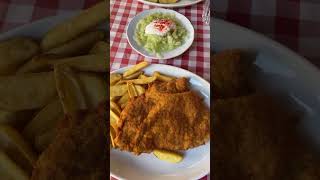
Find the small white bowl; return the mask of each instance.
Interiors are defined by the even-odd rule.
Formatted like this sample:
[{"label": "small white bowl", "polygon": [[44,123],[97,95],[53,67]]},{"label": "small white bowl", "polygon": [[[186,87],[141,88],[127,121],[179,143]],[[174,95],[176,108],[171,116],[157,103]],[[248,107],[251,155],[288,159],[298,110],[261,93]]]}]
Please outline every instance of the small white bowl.
[{"label": "small white bowl", "polygon": [[[183,15],[173,10],[171,10],[160,8],[155,8],[157,9],[146,10],[136,15],[128,24],[126,33],[128,41],[131,47],[140,54],[144,56],[145,57],[153,59],[170,59],[178,56],[182,54],[187,50],[189,49],[192,44],[194,40],[194,29],[190,21]],[[171,50],[172,51],[162,52],[161,55],[163,57],[160,57],[155,54],[150,53],[137,43],[134,38],[137,24],[140,20],[153,13],[163,13],[174,14],[176,19],[179,20],[182,25],[187,29],[188,33],[188,34],[183,44],[175,49]]]}]

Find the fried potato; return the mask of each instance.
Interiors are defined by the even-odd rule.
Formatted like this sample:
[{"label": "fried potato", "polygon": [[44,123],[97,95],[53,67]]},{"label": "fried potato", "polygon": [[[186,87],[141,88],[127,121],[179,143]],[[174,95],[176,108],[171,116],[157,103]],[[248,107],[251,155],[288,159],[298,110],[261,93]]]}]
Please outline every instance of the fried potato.
[{"label": "fried potato", "polygon": [[52,129],[48,131],[35,137],[34,143],[35,141],[35,147],[38,152],[43,152],[51,143],[55,137],[56,135],[55,129]]},{"label": "fried potato", "polygon": [[86,33],[62,45],[52,49],[46,52],[46,54],[54,54],[66,57],[67,56],[76,56],[83,55],[89,52],[90,49],[98,40],[99,42],[105,38],[105,32],[100,30],[96,30],[98,31],[94,31]]},{"label": "fried potato", "polygon": [[63,118],[63,111],[61,103],[59,99],[55,99],[52,101],[39,111],[35,116],[26,126],[22,132],[23,136],[27,139],[33,144],[34,142],[35,137],[40,135],[54,128],[59,120]]},{"label": "fried potato", "polygon": [[30,38],[24,37],[15,37],[17,38],[12,38],[8,40],[0,42],[0,75],[5,75],[14,73],[18,68],[18,67],[38,53],[39,49],[39,46],[35,41]]},{"label": "fried potato", "polygon": [[110,101],[110,108],[115,114],[116,112],[116,115],[120,116],[121,112],[121,108],[117,105],[118,104],[112,101]]},{"label": "fried potato", "polygon": [[150,76],[147,76],[143,74],[142,74],[140,75],[139,75],[138,79],[148,78]]},{"label": "fried potato", "polygon": [[113,86],[110,87],[110,97],[121,96],[123,96],[128,90],[127,85],[125,84],[121,85],[117,85]]},{"label": "fried potato", "polygon": [[100,75],[95,73],[81,72],[79,74],[78,72],[79,82],[80,84],[84,93],[84,94],[88,107],[93,108],[97,106],[102,100],[106,100],[107,98],[107,83],[105,79]]},{"label": "fried potato", "polygon": [[8,180],[29,180],[29,176],[27,172],[20,167],[4,152],[0,149],[0,169],[1,179]]},{"label": "fried potato", "polygon": [[90,54],[103,54],[105,55],[109,53],[109,48],[110,48],[108,43],[104,41],[98,41],[92,48],[90,51]]},{"label": "fried potato", "polygon": [[17,129],[22,129],[25,124],[25,123],[29,121],[32,117],[34,113],[34,111],[33,110],[21,111],[15,111],[17,112],[10,111],[0,110],[0,124],[4,124],[9,125]]},{"label": "fried potato", "polygon": [[137,71],[139,72],[136,72],[126,77],[124,77],[125,80],[129,80],[138,78],[143,72],[141,71]]},{"label": "fried potato", "polygon": [[181,154],[171,151],[163,150],[159,150],[157,149],[153,151],[153,154],[159,159],[167,162],[174,163],[178,163],[182,161],[183,160],[183,156]]},{"label": "fried potato", "polygon": [[59,59],[60,57],[61,56],[50,54],[42,54],[34,57],[29,61],[28,61],[19,68],[16,72],[16,74],[21,74],[25,73],[36,72],[51,71],[52,68],[50,66],[49,61],[53,61]]},{"label": "fried potato", "polygon": [[135,88],[138,94],[138,96],[139,96],[145,93],[145,88],[139,85],[134,85]]},{"label": "fried potato", "polygon": [[5,110],[12,111],[16,111],[34,109],[40,108],[44,106],[56,96],[55,82],[54,77],[52,72],[46,72],[42,73],[33,73],[20,75],[10,76],[4,76],[0,77],[0,92],[1,96],[0,101],[0,109]]},{"label": "fried potato", "polygon": [[78,79],[76,75],[70,67],[65,66],[61,65],[57,65],[54,69],[54,73],[56,82],[56,86],[60,101],[61,101],[63,109],[65,114],[69,114],[72,116],[76,114],[78,110],[82,110],[87,109],[87,105],[85,100],[84,93],[82,89]]},{"label": "fried potato", "polygon": [[41,47],[43,51],[47,51],[50,49],[54,48],[67,42],[75,38],[79,35],[98,25],[98,24],[106,21],[108,17],[108,13],[106,13],[107,5],[107,3],[103,1],[85,10],[80,14],[60,24],[59,24],[47,32],[43,38],[41,42]]},{"label": "fried potato", "polygon": [[129,99],[129,95],[130,94],[126,93],[119,99],[118,103],[121,107],[123,110],[123,108],[127,103]]},{"label": "fried potato", "polygon": [[115,130],[116,128],[118,123],[120,119],[118,115],[116,115],[110,108],[110,124]]},{"label": "fried potato", "polygon": [[128,93],[130,98],[134,98],[134,97],[138,96],[138,93],[135,87],[132,83],[127,83]]},{"label": "fried potato", "polygon": [[175,3],[179,0],[159,0],[159,3],[168,4]]},{"label": "fried potato", "polygon": [[140,79],[126,80],[125,81],[125,82],[130,83],[141,85],[145,84],[149,84],[155,81],[157,78],[156,76],[151,76],[153,77],[149,77]]},{"label": "fried potato", "polygon": [[116,147],[114,141],[115,136],[116,138],[116,133],[112,126],[110,128],[110,136],[112,148],[113,146],[115,148]]},{"label": "fried potato", "polygon": [[107,72],[107,62],[106,57],[108,56],[101,54],[96,54],[92,55],[89,55],[79,56],[67,58],[60,59],[55,61],[48,61],[48,64],[53,65],[67,65],[77,70],[81,71],[100,72]]},{"label": "fried potato", "polygon": [[150,64],[149,63],[145,61],[144,61],[136,65],[134,65],[134,66],[130,68],[126,71],[123,73],[123,77],[125,77],[129,76],[146,67]]},{"label": "fried potato", "polygon": [[117,73],[114,73],[110,75],[110,85],[114,85],[115,84],[122,79],[122,75]]},{"label": "fried potato", "polygon": [[37,159],[36,155],[33,151],[30,145],[24,139],[19,133],[19,132],[12,128],[12,127],[5,125],[0,125],[0,149],[1,149],[12,159],[19,164],[22,168],[28,172],[31,172],[35,163]]},{"label": "fried potato", "polygon": [[121,97],[119,96],[113,96],[115,97],[110,97],[110,101],[114,101],[114,102],[119,100]]},{"label": "fried potato", "polygon": [[153,74],[153,76],[154,76],[159,80],[167,82],[175,79],[176,78],[165,75],[161,74],[157,71],[156,70]]}]

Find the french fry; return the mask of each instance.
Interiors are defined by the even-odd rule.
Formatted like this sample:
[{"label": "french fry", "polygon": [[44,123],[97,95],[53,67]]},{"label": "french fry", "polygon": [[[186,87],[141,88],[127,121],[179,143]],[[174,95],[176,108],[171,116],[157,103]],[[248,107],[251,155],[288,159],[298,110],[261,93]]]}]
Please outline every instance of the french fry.
[{"label": "french fry", "polygon": [[22,133],[24,137],[30,141],[28,142],[34,143],[34,141],[35,137],[40,135],[52,129],[56,126],[58,120],[62,119],[63,117],[63,111],[61,103],[59,99],[55,99],[52,101],[39,111],[35,116],[26,126],[22,132]]},{"label": "french fry", "polygon": [[67,65],[75,69],[80,71],[99,72],[107,72],[107,68],[106,57],[108,56],[101,54],[94,54],[92,55],[86,55],[73,57],[65,58],[54,61],[48,61],[48,64],[52,65],[50,66],[59,65]]},{"label": "french fry", "polygon": [[67,56],[77,56],[82,55],[88,53],[91,47],[98,41],[103,40],[105,36],[105,32],[101,31],[102,30],[98,30],[96,31],[92,31],[78,37],[62,45],[52,49],[46,52],[46,54],[54,54],[66,57]]},{"label": "french fry", "polygon": [[143,75],[145,74],[140,74],[138,78],[139,79],[148,78],[150,76]]},{"label": "french fry", "polygon": [[139,71],[144,68],[148,66],[149,64],[148,62],[144,61],[128,69],[127,71],[123,73],[123,77],[126,77],[131,75],[138,71]]},{"label": "french fry", "polygon": [[112,126],[110,128],[110,134],[111,144],[114,149],[116,147],[114,141],[114,139],[116,135],[116,133]]},{"label": "french fry", "polygon": [[123,78],[126,80],[135,79],[139,77],[142,73],[142,71],[138,71],[126,77]]},{"label": "french fry", "polygon": [[129,94],[127,93],[126,93],[119,99],[118,103],[121,107],[123,110],[123,106],[128,102],[129,98]]},{"label": "french fry", "polygon": [[115,103],[116,102],[110,101],[110,109],[119,116],[120,116],[121,112],[121,108]]},{"label": "french fry", "polygon": [[9,157],[19,164],[22,168],[28,172],[31,172],[35,163],[37,159],[36,155],[33,151],[30,144],[22,137],[18,131],[11,127],[6,125],[1,125],[0,128],[0,149],[4,150],[8,155]]},{"label": "french fry", "polygon": [[106,88],[107,90],[107,83],[104,78],[100,75],[95,73],[83,72],[79,72],[78,75],[79,82],[82,88],[87,105],[91,108],[95,108],[101,101],[107,99],[107,93]]},{"label": "french fry", "polygon": [[120,119],[118,115],[116,115],[110,108],[110,125],[116,129],[118,123]]},{"label": "french fry", "polygon": [[128,90],[127,85],[125,84],[123,85],[119,85],[111,86],[110,89],[110,97],[121,96],[123,96]]},{"label": "french fry", "polygon": [[114,102],[118,101],[121,97],[122,96],[113,96],[115,97],[110,97],[110,101],[114,101]]},{"label": "french fry", "polygon": [[1,179],[10,180],[29,180],[29,176],[27,172],[20,167],[1,149],[0,150],[0,169]]},{"label": "french fry", "polygon": [[42,152],[49,146],[55,137],[56,135],[56,133],[54,129],[52,129],[48,131],[35,137],[34,143],[35,141],[35,147],[37,151],[41,153]]},{"label": "french fry", "polygon": [[110,85],[114,85],[119,81],[122,79],[122,75],[117,73],[114,73],[110,75]]},{"label": "french fry", "polygon": [[56,65],[54,69],[54,73],[56,82],[56,86],[60,101],[61,101],[63,109],[65,114],[69,114],[72,116],[76,115],[78,110],[82,110],[87,109],[87,104],[85,100],[84,93],[77,77],[71,68],[66,66],[60,65]]},{"label": "french fry", "polygon": [[40,49],[39,46],[33,39],[25,37],[15,37],[17,38],[13,38],[0,42],[0,75],[5,75],[12,74],[17,70],[20,65],[24,63],[38,53],[39,49]]},{"label": "french fry", "polygon": [[156,70],[153,74],[153,76],[154,76],[159,80],[167,82],[175,79],[175,78],[165,75],[161,74],[157,71]]},{"label": "french fry", "polygon": [[109,44],[107,42],[103,41],[98,41],[92,48],[90,51],[90,54],[105,54],[105,55],[109,53]]},{"label": "french fry", "polygon": [[4,76],[0,77],[0,92],[1,96],[0,101],[0,109],[10,111],[15,111],[35,109],[40,108],[44,106],[56,96],[55,82],[54,77],[52,72],[46,72],[42,73],[31,73],[20,75]]},{"label": "french fry", "polygon": [[139,85],[134,85],[135,88],[138,94],[138,96],[139,96],[145,93],[145,88]]},{"label": "french fry", "polygon": [[174,163],[178,163],[182,161],[183,157],[181,154],[180,154],[172,151],[162,150],[157,149],[153,151],[154,155],[159,159],[167,162]]},{"label": "french fry", "polygon": [[33,73],[46,71],[50,71],[52,69],[50,66],[49,62],[52,61],[58,60],[60,57],[60,56],[52,54],[42,54],[32,58],[32,59],[24,64],[17,70],[16,74]]},{"label": "french fry", "polygon": [[141,79],[126,80],[124,81],[128,83],[130,82],[134,84],[141,85],[145,84],[149,84],[153,82],[157,79],[156,76],[153,76],[149,77]]},{"label": "french fry", "polygon": [[41,47],[43,51],[47,51],[50,49],[54,48],[67,42],[75,38],[82,33],[98,25],[98,24],[106,21],[108,17],[108,13],[106,13],[107,5],[107,3],[103,1],[103,2],[98,3],[95,5],[84,11],[80,14],[60,24],[59,24],[47,32],[45,36],[43,38],[41,42]]},{"label": "french fry", "polygon": [[132,98],[136,97],[137,95],[138,97],[138,93],[135,87],[132,83],[127,83],[129,97]]}]

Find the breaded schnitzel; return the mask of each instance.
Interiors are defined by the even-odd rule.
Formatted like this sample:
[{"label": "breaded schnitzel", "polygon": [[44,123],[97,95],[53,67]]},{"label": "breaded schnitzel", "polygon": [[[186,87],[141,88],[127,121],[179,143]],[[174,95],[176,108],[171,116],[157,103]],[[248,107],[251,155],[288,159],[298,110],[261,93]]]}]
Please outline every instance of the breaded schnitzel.
[{"label": "breaded schnitzel", "polygon": [[253,95],[214,101],[213,110],[214,142],[213,155],[215,171],[213,175],[215,180],[244,180],[251,179],[258,180],[309,179],[311,180],[320,179],[320,164],[306,144],[300,138],[296,128],[298,121],[298,116],[293,112],[285,109],[283,105],[273,100],[273,98],[268,96],[255,94]]},{"label": "breaded schnitzel", "polygon": [[109,132],[107,126],[108,126],[106,108],[105,104],[102,104],[96,112],[87,112],[79,113],[78,119],[73,119],[67,118],[63,120],[68,122],[62,124],[65,126],[58,129],[58,133],[52,144],[42,153],[33,171],[31,180],[69,180],[73,179],[82,180],[96,180],[107,179],[109,172],[107,172],[107,165],[109,157],[108,146],[109,148],[108,136]]},{"label": "breaded schnitzel", "polygon": [[116,146],[121,150],[129,151],[138,154],[146,152],[147,153],[152,151],[155,149],[178,150],[184,150],[198,146],[203,144],[209,140],[210,132],[210,117],[208,108],[204,105],[203,100],[194,92],[189,90],[188,85],[188,80],[184,78],[180,78],[169,82],[155,83],[151,85],[144,95],[140,96],[135,99],[130,101],[121,114],[116,136],[115,141]]},{"label": "breaded schnitzel", "polygon": [[235,49],[230,50],[226,50],[213,55],[212,59],[213,61],[213,67],[211,71],[213,82],[213,92],[214,90],[213,97],[216,98],[223,98],[236,97],[249,94],[251,90],[248,76],[249,77],[251,69],[251,62],[250,58],[247,58],[245,53],[241,50]]}]

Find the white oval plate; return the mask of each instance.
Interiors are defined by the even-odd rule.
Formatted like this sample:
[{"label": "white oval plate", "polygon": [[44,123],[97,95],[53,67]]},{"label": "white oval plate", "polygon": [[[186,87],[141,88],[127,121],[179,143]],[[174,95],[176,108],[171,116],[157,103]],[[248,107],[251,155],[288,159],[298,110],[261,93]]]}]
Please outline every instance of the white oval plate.
[{"label": "white oval plate", "polygon": [[[173,10],[164,9],[160,8],[155,8],[157,9],[146,10],[136,15],[128,24],[126,33],[128,41],[131,47],[140,54],[148,58],[155,59],[170,59],[178,56],[184,53],[192,44],[194,40],[194,29],[190,21],[183,15]],[[174,14],[176,19],[178,19],[183,26],[187,29],[188,33],[187,37],[185,40],[184,44],[183,44],[175,49],[167,52],[161,53],[162,57],[159,57],[146,51],[143,47],[139,46],[137,42],[134,39],[136,28],[137,25],[140,20],[149,15],[154,13],[165,13]]]},{"label": "white oval plate", "polygon": [[214,51],[219,51],[224,49],[237,48],[242,48],[254,50],[257,54],[255,64],[260,70],[256,72],[256,81],[258,86],[283,98],[290,101],[290,104],[302,112],[303,120],[301,124],[298,128],[310,143],[320,151],[320,79],[320,71],[307,60],[280,44],[257,33],[242,27],[217,19],[212,19],[214,29],[212,42]]},{"label": "white oval plate", "polygon": [[180,0],[176,3],[168,4],[156,3],[145,0],[138,0],[138,1],[148,5],[156,6],[160,7],[171,8],[183,7],[190,6],[201,2],[204,0]]},{"label": "white oval plate", "polygon": [[[173,164],[162,161],[158,159],[152,154],[141,154],[140,156],[136,156],[130,153],[113,149],[110,152],[110,174],[114,177],[121,179],[158,180],[163,179],[170,180],[193,179],[198,179],[206,175],[210,172],[210,141],[204,145],[185,151],[183,162],[177,164]],[[186,70],[172,66],[160,64],[152,64],[144,69],[145,74],[151,75],[154,71],[158,71],[164,74],[177,77],[187,77],[190,79],[191,89],[198,91],[203,98],[205,103],[210,107],[210,85],[207,81],[196,75]],[[130,67],[125,67],[112,72],[113,73],[122,73]]]}]

